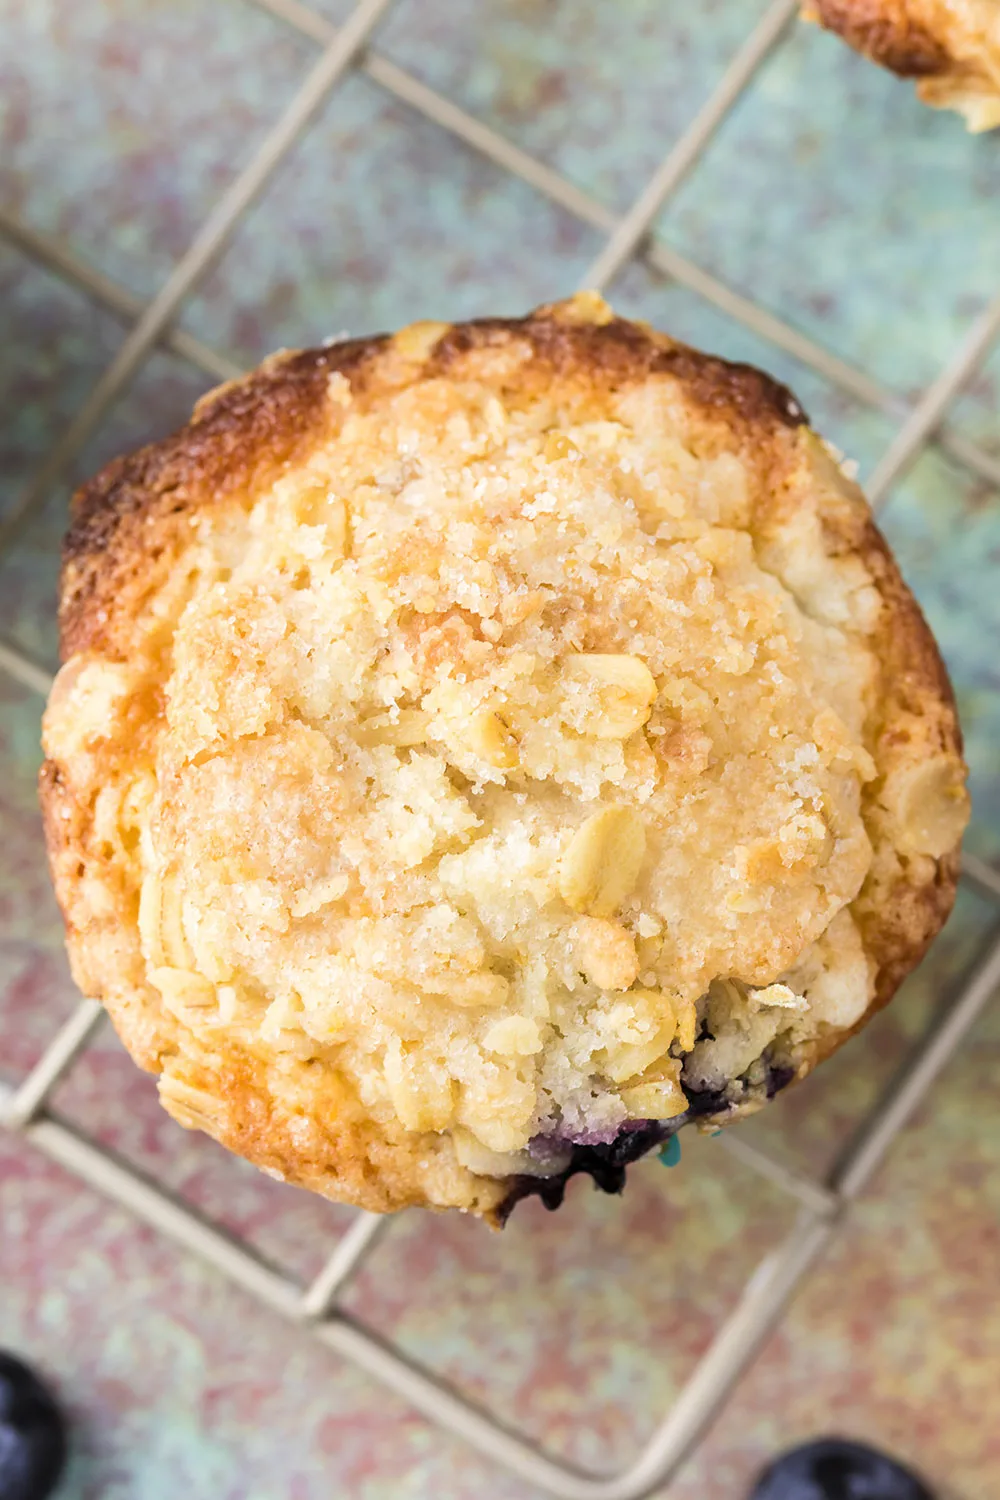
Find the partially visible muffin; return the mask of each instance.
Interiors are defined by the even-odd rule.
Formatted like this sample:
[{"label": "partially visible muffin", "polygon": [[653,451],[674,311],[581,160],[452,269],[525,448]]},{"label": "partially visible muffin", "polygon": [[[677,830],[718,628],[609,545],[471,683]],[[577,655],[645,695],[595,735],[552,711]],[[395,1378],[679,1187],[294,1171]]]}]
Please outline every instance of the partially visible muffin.
[{"label": "partially visible muffin", "polygon": [[414,325],[397,334],[275,356],[251,376],[205,396],[181,433],[111,465],[76,496],[61,585],[62,667],[46,712],[41,787],[51,859],[77,983],[104,1002],[134,1059],[157,1074],[165,1108],[279,1176],[373,1210],[454,1205],[498,1222],[529,1191],[555,1205],[573,1171],[618,1189],[627,1162],[693,1120],[717,1126],[757,1108],[852,1035],[916,963],[952,906],[967,799],[954,701],[934,643],[859,493],[786,390],[755,370],[699,354],[584,295],[516,320]]},{"label": "partially visible muffin", "polygon": [[841,35],[854,48],[900,76],[917,80],[917,93],[924,102],[935,107],[955,109],[963,115],[971,132],[985,131],[1000,125],[1000,3],[996,0],[805,0],[802,15]]}]

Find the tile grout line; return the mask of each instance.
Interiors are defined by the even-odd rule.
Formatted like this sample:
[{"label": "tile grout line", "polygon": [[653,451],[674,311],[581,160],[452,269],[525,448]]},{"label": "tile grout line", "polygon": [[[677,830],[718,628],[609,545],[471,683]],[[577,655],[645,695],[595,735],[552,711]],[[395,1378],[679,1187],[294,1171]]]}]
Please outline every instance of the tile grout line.
[{"label": "tile grout line", "polygon": [[237,225],[306,128],[315,112],[347,69],[392,0],[361,0],[312,68],[252,159],[226,190],[201,227],[190,246],[129,333],[122,346],[15,507],[0,526],[1,549],[27,513],[32,510],[88,440],[108,410],[176,314],[187,296],[225,247]]}]

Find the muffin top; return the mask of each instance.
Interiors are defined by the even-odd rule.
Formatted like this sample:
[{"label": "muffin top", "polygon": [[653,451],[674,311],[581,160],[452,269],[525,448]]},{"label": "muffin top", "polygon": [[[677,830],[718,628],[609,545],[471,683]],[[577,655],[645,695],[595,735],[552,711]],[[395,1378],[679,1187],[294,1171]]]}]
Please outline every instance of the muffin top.
[{"label": "muffin top", "polygon": [[755,371],[700,355],[582,295],[519,320],[415,325],[396,335],[276,356],[251,376],[206,396],[177,436],[114,464],[77,495],[62,579],[63,665],[46,714],[42,788],[52,860],[77,982],[105,1002],[135,1059],[158,1073],[165,1107],[281,1176],[375,1210],[422,1202],[498,1216],[527,1186],[561,1181],[586,1150],[663,1138],[693,1114],[717,1124],[749,1110],[841,1042],[914,964],[949,909],[967,804],[954,706],[932,639],[857,491],[786,391]]}]

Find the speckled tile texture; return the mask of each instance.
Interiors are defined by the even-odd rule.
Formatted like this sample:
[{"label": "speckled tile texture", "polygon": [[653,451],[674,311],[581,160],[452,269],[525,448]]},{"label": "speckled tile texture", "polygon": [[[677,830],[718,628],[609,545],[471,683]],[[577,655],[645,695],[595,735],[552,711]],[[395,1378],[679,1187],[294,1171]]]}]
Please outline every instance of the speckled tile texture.
[{"label": "speckled tile texture", "polygon": [[[56,1385],[75,1423],[72,1460],[58,1500],[531,1500],[531,1492],[19,1142],[0,1132],[0,1342],[34,1360]],[[526,1203],[501,1237],[465,1221],[410,1213],[395,1221],[345,1298],[350,1311],[555,1452],[600,1470],[626,1464],[668,1406],[758,1261],[793,1224],[790,1199],[739,1163],[719,1140],[685,1138],[681,1166],[638,1165],[620,1202],[575,1182],[559,1216]],[[793,25],[657,222],[668,242],[903,397],[912,399],[956,349],[970,320],[1000,291],[1000,136],[974,139],[827,35]],[[742,1500],[760,1464],[786,1443],[835,1430],[892,1448],[925,1472],[944,1500],[987,1500],[1000,1492],[996,1383],[1000,1359],[1000,1002],[994,1000],[943,1075],[706,1442],[669,1489],[670,1500]],[[0,204],[142,298],[153,295],[304,78],[317,47],[250,0],[0,1]],[[183,326],[236,361],[252,362],[274,347],[427,318],[517,311],[576,285],[602,244],[598,235],[357,74],[326,102],[180,313]],[[628,207],[762,13],[764,0],[708,0],[694,7],[647,0],[397,0],[376,35],[376,48],[617,212]],[[970,847],[1000,862],[1000,495],[931,448],[894,487],[881,519],[940,639],[955,682],[967,736],[976,807]],[[171,1123],[107,1027],[54,1095],[53,1107],[298,1280],[313,1276],[352,1216],[276,1183]],[[0,1079],[23,1077],[75,1000],[43,861],[35,794],[40,700],[0,668]],[[122,343],[122,318],[0,238],[0,520]],[[967,889],[943,937],[888,1011],[804,1085],[740,1128],[748,1139],[805,1174],[827,1172],[938,1008],[949,1005],[1000,913]],[[55,664],[55,572],[70,485],[110,456],[179,424],[209,380],[174,353],[153,353],[67,476],[0,555],[0,635],[40,664]],[[611,288],[618,305],[704,347],[766,366],[792,385],[818,426],[870,471],[895,425],[683,288],[636,263]],[[1000,455],[1000,350],[970,380],[951,417],[958,430]],[[349,14],[348,0],[314,0],[334,24]]]},{"label": "speckled tile texture", "polygon": [[223,190],[252,155],[272,121],[290,99],[312,54],[307,43],[244,0],[214,0],[209,6],[171,0],[1,0],[3,46],[0,52],[0,198],[6,208],[21,213],[35,228],[59,234],[74,251],[140,295],[150,296],[164,279]]},{"label": "speckled tile texture", "polygon": [[121,342],[122,330],[117,321],[80,291],[35,265],[13,247],[0,240],[0,303],[3,309],[4,354],[0,368],[0,407],[7,415],[16,412],[16,420],[6,419],[0,429],[0,521],[15,500],[22,484],[60,434]]}]

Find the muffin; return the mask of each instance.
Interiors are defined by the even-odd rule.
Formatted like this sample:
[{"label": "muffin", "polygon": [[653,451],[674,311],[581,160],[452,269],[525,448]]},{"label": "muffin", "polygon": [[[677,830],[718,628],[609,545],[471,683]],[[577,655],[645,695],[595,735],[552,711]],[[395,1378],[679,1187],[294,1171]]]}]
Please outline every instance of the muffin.
[{"label": "muffin", "polygon": [[918,96],[928,105],[960,111],[971,131],[984,131],[1000,125],[1000,6],[996,0],[806,0],[802,9],[804,17],[840,34],[854,48],[902,77],[915,79]]},{"label": "muffin", "polygon": [[45,714],[41,791],[51,863],[78,986],[104,1003],[134,1060],[157,1075],[164,1107],[278,1177],[378,1212],[414,1204],[465,1209],[498,1224],[526,1193],[556,1206],[573,1172],[618,1191],[626,1164],[692,1121],[713,1129],[750,1113],[841,1045],[890,997],[947,917],[968,804],[954,701],[935,644],[856,486],[787,391],[754,369],[695,352],[585,294],[514,320],[416,324],[398,333],[276,355],[255,372],[204,397],[180,433],[113,463],[76,494],[61,578],[61,667]]}]

